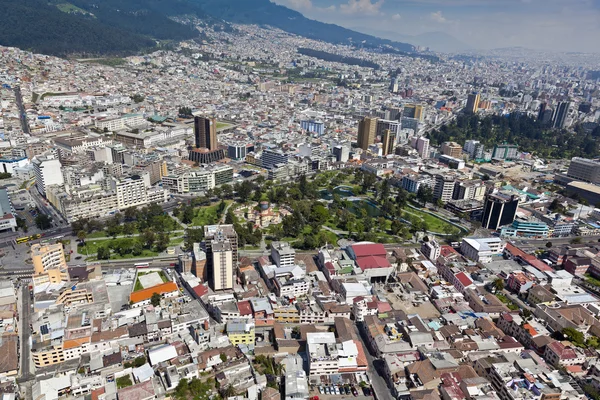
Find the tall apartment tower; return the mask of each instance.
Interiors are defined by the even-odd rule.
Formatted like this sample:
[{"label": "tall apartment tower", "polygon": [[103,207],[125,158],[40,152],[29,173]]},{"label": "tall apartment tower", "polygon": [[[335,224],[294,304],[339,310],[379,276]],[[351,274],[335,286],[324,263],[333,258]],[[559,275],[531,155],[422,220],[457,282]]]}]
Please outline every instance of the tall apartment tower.
[{"label": "tall apartment tower", "polygon": [[238,259],[238,236],[235,230],[233,225],[208,225],[204,227],[205,245],[208,261],[210,262],[211,245],[213,240],[227,240],[230,242],[233,254],[233,259],[234,265],[237,265]]},{"label": "tall apartment tower", "polygon": [[396,141],[396,133],[388,129],[389,130],[385,130],[382,139],[382,145],[383,143],[382,152],[383,156],[385,156],[393,152],[395,143]]},{"label": "tall apartment tower", "polygon": [[455,142],[444,142],[441,147],[441,153],[448,156],[456,158],[460,158],[462,154],[462,146],[461,146]]},{"label": "tall apartment tower", "polygon": [[554,112],[552,119],[552,128],[565,128],[566,121],[571,103],[567,101],[565,102],[559,102],[559,103]]},{"label": "tall apartment tower", "polygon": [[53,155],[41,155],[33,159],[33,168],[35,176],[35,183],[38,190],[41,195],[46,196],[46,188],[51,185],[60,185],[64,184],[64,178],[62,172],[60,160]]},{"label": "tall apartment tower", "polygon": [[486,195],[482,223],[482,227],[487,229],[496,230],[502,226],[510,224],[514,221],[519,202],[519,197],[515,195],[509,195],[501,193],[494,193]]},{"label": "tall apartment tower", "polygon": [[234,275],[234,270],[233,251],[232,246],[229,240],[216,239],[211,241],[211,249],[210,253],[211,257],[211,277],[212,287],[214,291],[229,289],[233,289]]},{"label": "tall apartment tower", "polygon": [[470,114],[474,114],[477,112],[479,103],[480,101],[480,94],[475,92],[468,95],[467,103],[465,108],[465,112]]},{"label": "tall apartment tower", "polygon": [[369,146],[375,142],[376,133],[377,129],[377,118],[370,117],[366,117],[359,122],[358,133],[358,145],[362,150],[367,150]]},{"label": "tall apartment tower", "polygon": [[194,120],[195,126],[194,124],[195,142],[196,148],[205,148],[211,151],[218,149],[217,136],[217,123],[215,118],[209,118],[198,116],[196,116]]},{"label": "tall apartment tower", "polygon": [[404,107],[403,113],[403,117],[409,118],[413,118],[421,122],[423,121],[423,106],[418,104],[409,104]]},{"label": "tall apartment tower", "polygon": [[429,158],[429,139],[428,139],[424,137],[419,137],[416,141],[415,147],[417,151],[421,158]]}]

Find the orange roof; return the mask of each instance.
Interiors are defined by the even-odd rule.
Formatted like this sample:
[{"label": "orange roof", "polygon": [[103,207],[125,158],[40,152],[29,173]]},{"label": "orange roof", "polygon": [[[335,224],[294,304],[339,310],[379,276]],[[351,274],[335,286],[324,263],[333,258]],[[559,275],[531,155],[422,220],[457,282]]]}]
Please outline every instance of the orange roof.
[{"label": "orange roof", "polygon": [[532,337],[537,335],[538,333],[531,325],[526,323],[526,324],[523,325],[523,328],[528,331],[529,335],[532,336]]},{"label": "orange roof", "polygon": [[63,350],[67,350],[73,348],[79,347],[85,344],[90,342],[90,338],[91,337],[87,336],[82,338],[66,340],[63,343]]},{"label": "orange roof", "polygon": [[353,340],[356,346],[358,351],[357,362],[357,366],[360,367],[364,366],[368,366],[368,362],[362,343],[356,340]]},{"label": "orange roof", "polygon": [[145,289],[141,290],[131,293],[130,297],[130,301],[134,303],[138,303],[150,299],[155,292],[161,295],[165,293],[170,293],[178,290],[176,283],[172,282],[168,282],[162,284]]}]

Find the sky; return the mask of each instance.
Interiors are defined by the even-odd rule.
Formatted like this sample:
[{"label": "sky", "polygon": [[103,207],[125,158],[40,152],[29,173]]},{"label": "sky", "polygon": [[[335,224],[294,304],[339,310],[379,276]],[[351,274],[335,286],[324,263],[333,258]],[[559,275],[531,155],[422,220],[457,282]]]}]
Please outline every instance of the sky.
[{"label": "sky", "polygon": [[418,35],[430,32],[442,32],[450,35],[472,48],[479,49],[488,49],[519,46],[533,49],[565,51],[592,52],[600,52],[600,0],[271,0],[303,13],[306,17],[335,24],[369,33],[384,32],[402,35]]}]

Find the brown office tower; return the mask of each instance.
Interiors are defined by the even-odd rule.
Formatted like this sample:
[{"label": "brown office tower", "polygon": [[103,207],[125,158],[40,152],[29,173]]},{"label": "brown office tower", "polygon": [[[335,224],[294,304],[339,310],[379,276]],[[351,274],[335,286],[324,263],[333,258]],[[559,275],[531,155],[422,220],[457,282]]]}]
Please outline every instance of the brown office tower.
[{"label": "brown office tower", "polygon": [[366,117],[359,122],[358,133],[358,137],[357,141],[360,148],[364,150],[368,150],[368,148],[371,144],[375,143],[376,132],[377,128],[377,124],[378,118]]},{"label": "brown office tower", "polygon": [[382,147],[382,155],[385,156],[393,152],[396,137],[396,133],[388,129],[389,130],[385,130],[383,135],[382,142],[383,146]]},{"label": "brown office tower", "polygon": [[211,151],[217,150],[218,146],[217,139],[217,123],[215,118],[208,118],[204,117],[196,116],[194,120],[195,124],[195,140],[196,148],[205,148]]}]

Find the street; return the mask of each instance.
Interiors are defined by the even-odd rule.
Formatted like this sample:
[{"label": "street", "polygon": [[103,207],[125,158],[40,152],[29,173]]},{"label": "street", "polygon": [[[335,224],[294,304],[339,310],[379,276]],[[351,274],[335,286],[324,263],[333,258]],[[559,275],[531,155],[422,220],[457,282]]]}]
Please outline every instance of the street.
[{"label": "street", "polygon": [[19,110],[20,118],[23,132],[30,135],[30,131],[25,110],[23,105],[23,101],[20,86],[19,88],[18,86],[14,88],[16,104]]},{"label": "street", "polygon": [[31,316],[31,312],[30,291],[27,283],[22,283],[20,298],[21,307],[19,332],[20,340],[20,382],[26,382],[34,379],[34,374],[31,373],[31,359],[30,352],[31,330],[29,325]]},{"label": "street", "polygon": [[382,361],[373,357],[371,354],[371,349],[365,341],[361,331],[356,324],[354,325],[356,333],[362,344],[366,355],[369,367],[367,374],[370,380],[371,385],[377,399],[380,400],[392,400],[393,398],[385,380],[380,374],[377,367],[381,367]]}]

